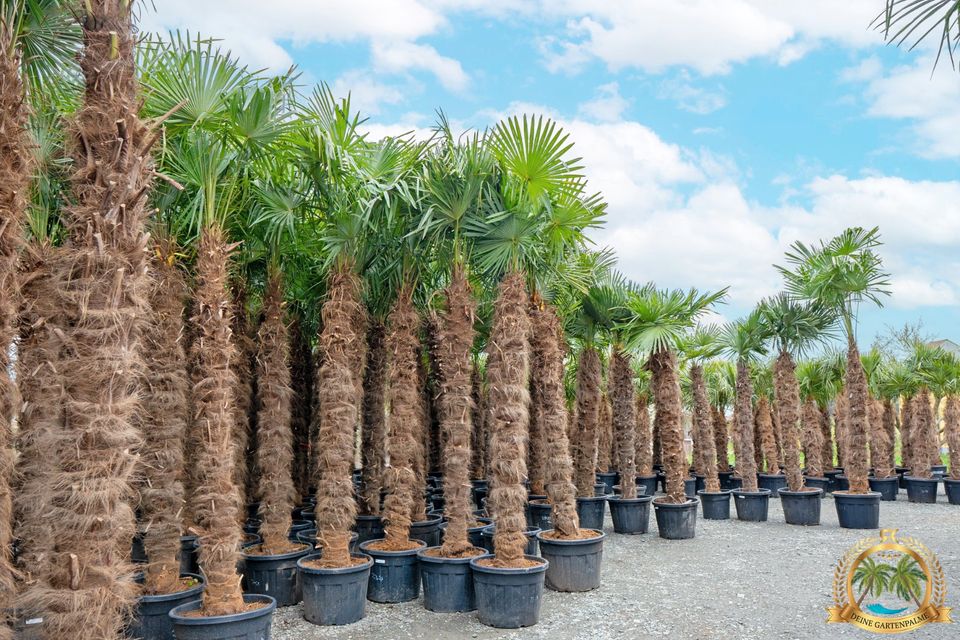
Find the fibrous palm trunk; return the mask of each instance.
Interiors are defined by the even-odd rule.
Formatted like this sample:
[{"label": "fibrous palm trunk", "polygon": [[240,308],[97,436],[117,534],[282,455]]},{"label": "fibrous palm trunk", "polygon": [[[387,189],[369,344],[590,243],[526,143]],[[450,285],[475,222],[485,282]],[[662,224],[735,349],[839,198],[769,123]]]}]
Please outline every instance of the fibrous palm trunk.
[{"label": "fibrous palm trunk", "polygon": [[671,349],[663,349],[651,355],[652,380],[657,416],[660,422],[663,461],[666,478],[666,502],[680,504],[685,503],[684,480],[687,476],[688,468],[683,446],[682,403],[676,354]]},{"label": "fibrous palm trunk", "polygon": [[635,449],[636,411],[635,391],[629,354],[615,348],[611,359],[610,372],[613,431],[618,443],[616,450],[618,454],[617,466],[621,479],[621,493],[624,499],[637,498]]},{"label": "fibrous palm trunk", "polygon": [[[234,481],[239,491],[241,507],[247,505],[256,491],[252,491],[256,484],[256,472],[254,456],[256,409],[255,377],[253,364],[257,345],[251,336],[246,307],[246,291],[244,282],[240,281],[233,284],[233,307],[234,311],[232,331],[236,356],[231,362],[237,386],[234,393],[235,401],[234,407],[235,423],[232,441],[234,456]],[[247,514],[245,507],[237,515],[244,520]]]},{"label": "fibrous palm trunk", "polygon": [[178,591],[180,571],[179,561],[181,524],[180,514],[184,498],[182,481],[184,437],[188,418],[188,382],[185,351],[182,343],[186,287],[183,277],[173,261],[172,247],[161,247],[152,269],[153,285],[150,297],[151,311],[149,330],[144,332],[144,357],[146,366],[141,421],[144,437],[144,445],[140,453],[140,504],[144,526],[144,546],[148,560],[145,572],[144,588],[146,593],[163,594]]},{"label": "fibrous palm trunk", "polygon": [[474,367],[472,377],[473,419],[473,425],[472,446],[473,450],[472,473],[472,479],[482,480],[486,478],[488,466],[487,459],[488,442],[486,390],[483,381],[483,376],[478,368]]},{"label": "fibrous palm trunk", "polygon": [[780,474],[781,465],[775,441],[773,424],[769,401],[766,397],[761,395],[757,403],[755,421],[757,431],[759,435],[763,457],[766,461],[766,469],[768,474]]},{"label": "fibrous palm trunk", "polygon": [[700,458],[698,469],[705,478],[704,490],[708,493],[718,493],[720,488],[717,464],[716,442],[713,431],[713,418],[702,366],[698,364],[692,364],[690,370],[691,384],[694,396],[694,403],[693,426],[698,440],[701,444],[698,450]]},{"label": "fibrous palm trunk", "polygon": [[885,422],[886,416],[885,404],[882,400],[870,397],[869,424],[871,433],[870,446],[870,457],[875,476],[879,478],[888,478],[895,476],[895,470],[893,464],[893,443],[889,438]]},{"label": "fibrous palm trunk", "polygon": [[912,433],[914,422],[914,408],[913,395],[905,395],[900,398],[900,432],[901,454],[902,465],[909,469],[913,463],[913,456],[912,445],[913,437]]},{"label": "fibrous palm trunk", "polygon": [[847,359],[845,377],[845,385],[847,393],[846,416],[847,445],[843,462],[845,473],[849,480],[850,493],[859,494],[869,492],[867,450],[868,429],[867,418],[867,405],[869,398],[866,376],[860,359],[860,355],[854,339],[850,335],[848,342]]},{"label": "fibrous palm trunk", "polygon": [[789,491],[802,491],[805,487],[804,479],[801,470],[799,445],[803,431],[801,423],[801,410],[799,390],[793,359],[787,350],[782,350],[778,356],[774,366],[776,393],[776,407],[782,432],[784,467]]},{"label": "fibrous palm trunk", "polygon": [[946,436],[949,449],[949,464],[950,478],[954,480],[960,480],[960,396],[953,394],[947,395],[944,411],[944,419]]},{"label": "fibrous palm trunk", "polygon": [[600,359],[595,348],[588,346],[581,351],[577,374],[576,397],[576,420],[571,438],[575,465],[575,480],[578,496],[585,497],[593,496],[595,479],[596,438],[599,416],[601,370]]},{"label": "fibrous palm trunk", "polygon": [[653,473],[653,455],[651,441],[651,424],[648,405],[648,398],[646,394],[639,394],[637,398],[635,444],[637,475],[650,477]]},{"label": "fibrous palm trunk", "polygon": [[653,466],[662,465],[663,461],[663,454],[661,438],[661,426],[659,417],[655,410],[652,428],[652,446]]},{"label": "fibrous palm trunk", "polygon": [[318,546],[323,546],[323,555],[319,562],[326,567],[347,567],[351,560],[349,548],[350,531],[355,521],[357,511],[352,478],[354,455],[354,432],[358,414],[357,385],[354,380],[357,343],[362,341],[363,333],[358,333],[356,319],[361,305],[359,281],[349,265],[336,266],[329,276],[327,299],[322,308],[322,328],[319,338],[319,345],[322,356],[317,382],[318,424],[315,461],[317,468],[315,476],[318,482],[316,512]]},{"label": "fibrous palm trunk", "polygon": [[390,464],[385,473],[387,496],[384,503],[383,515],[386,521],[386,537],[383,547],[394,551],[413,548],[408,536],[415,502],[422,502],[422,485],[418,485],[415,466],[422,453],[423,442],[417,437],[423,422],[422,409],[422,393],[418,368],[420,357],[420,343],[418,335],[420,320],[412,301],[412,294],[406,287],[400,294],[390,315],[387,341],[389,357],[389,382],[388,401],[389,405],[388,440]]},{"label": "fibrous palm trunk", "polygon": [[426,520],[426,501],[421,497],[426,485],[426,480],[430,455],[432,423],[432,384],[430,380],[430,358],[427,346],[421,344],[417,362],[417,375],[416,382],[419,392],[415,409],[417,419],[413,425],[414,430],[413,435],[419,446],[414,449],[413,468],[416,488],[415,497],[410,504],[412,522],[421,522]]},{"label": "fibrous palm trunk", "polygon": [[193,324],[196,336],[192,346],[195,437],[197,438],[194,463],[197,468],[192,498],[194,518],[200,533],[199,562],[206,580],[202,610],[204,615],[214,616],[240,612],[244,606],[237,567],[241,530],[238,524],[242,507],[234,473],[235,456],[233,446],[236,426],[235,401],[237,382],[231,363],[237,356],[232,334],[232,302],[228,290],[228,267],[230,250],[222,230],[216,225],[208,225],[202,232],[197,255],[197,283]]},{"label": "fibrous palm trunk", "polygon": [[743,359],[737,361],[736,390],[735,398],[736,406],[735,416],[736,424],[736,434],[740,444],[740,452],[736,459],[736,467],[742,479],[742,490],[749,492],[757,492],[757,468],[754,455],[753,415],[751,407],[751,401],[753,393],[748,364]]},{"label": "fibrous palm trunk", "polygon": [[596,455],[596,470],[602,472],[607,472],[611,470],[611,452],[614,438],[613,434],[612,415],[610,398],[606,391],[601,392],[598,417],[598,421]]},{"label": "fibrous palm trunk", "polygon": [[527,493],[524,484],[527,474],[526,461],[529,415],[529,321],[524,279],[522,273],[514,272],[505,276],[500,285],[494,308],[493,322],[489,339],[487,376],[489,384],[490,430],[490,458],[492,481],[490,496],[495,524],[494,543],[495,562],[498,566],[509,567],[521,566],[524,562]]},{"label": "fibrous palm trunk", "polygon": [[259,471],[258,495],[263,553],[271,555],[283,553],[291,548],[288,537],[292,521],[292,512],[297,497],[293,479],[293,434],[291,429],[292,391],[290,384],[290,362],[288,329],[285,314],[282,281],[279,271],[272,270],[269,276],[263,303],[263,319],[258,332],[258,346],[257,367],[259,402],[256,458]]},{"label": "fibrous palm trunk", "polygon": [[911,443],[912,460],[911,465],[911,476],[919,478],[932,478],[931,464],[939,464],[939,447],[937,441],[935,421],[929,391],[922,387],[913,397],[913,423]]},{"label": "fibrous palm trunk", "polygon": [[367,334],[368,350],[368,361],[364,376],[364,383],[362,433],[363,440],[362,461],[362,486],[360,496],[360,510],[365,515],[380,515],[380,497],[383,484],[384,458],[387,437],[386,406],[387,382],[387,356],[386,329],[382,322],[375,321],[370,324]]},{"label": "fibrous palm trunk", "polygon": [[834,447],[829,408],[825,405],[820,405],[818,402],[818,407],[820,414],[819,424],[823,438],[822,459],[822,464],[824,468],[833,468],[834,462]]},{"label": "fibrous palm trunk", "polygon": [[809,398],[804,403],[802,409],[803,433],[803,446],[805,457],[805,470],[807,477],[823,478],[823,435],[821,427],[821,415],[815,399]]},{"label": "fibrous palm trunk", "polygon": [[846,388],[842,388],[838,394],[835,402],[834,417],[834,431],[836,443],[836,454],[838,466],[842,467],[847,456],[850,445],[848,423],[849,412],[848,411],[849,401]]},{"label": "fibrous palm trunk", "polygon": [[83,102],[72,127],[75,172],[72,177],[73,202],[63,213],[68,239],[55,269],[66,346],[58,365],[64,381],[65,430],[50,454],[57,456],[59,468],[51,499],[55,547],[47,589],[34,590],[43,601],[43,631],[49,638],[118,638],[135,601],[137,590],[128,556],[135,525],[131,506],[133,473],[140,436],[135,424],[142,367],[140,329],[147,310],[146,197],[153,173],[149,153],[156,134],[137,117],[139,101],[134,65],[133,4],[106,0],[89,0],[81,18],[84,48],[79,61],[85,87]]},{"label": "fibrous palm trunk", "polygon": [[446,308],[438,327],[437,350],[441,390],[439,397],[439,416],[443,437],[443,470],[445,509],[447,527],[440,554],[446,557],[456,557],[476,553],[468,539],[468,529],[472,521],[470,473],[471,456],[472,412],[471,382],[472,366],[471,352],[475,333],[474,327],[476,307],[467,279],[460,268],[455,268],[445,292]]},{"label": "fibrous palm trunk", "polygon": [[541,378],[541,364],[539,360],[541,355],[533,346],[533,336],[537,330],[534,326],[537,322],[540,304],[539,298],[535,295],[531,297],[529,314],[531,323],[531,364],[529,418],[529,441],[527,467],[529,475],[530,493],[536,495],[545,495],[546,487],[544,424],[545,417],[544,412],[543,382]]},{"label": "fibrous palm trunk", "polygon": [[547,495],[552,507],[552,521],[558,537],[576,539],[579,535],[579,521],[576,509],[576,488],[573,482],[573,466],[566,429],[568,419],[563,379],[563,332],[559,318],[554,307],[547,305],[531,311],[530,342],[533,366],[536,371],[541,401],[542,432]]},{"label": "fibrous palm trunk", "polygon": [[728,431],[726,418],[722,409],[716,406],[711,406],[711,415],[714,437],[718,471],[729,472],[730,468],[728,456]]},{"label": "fibrous palm trunk", "polygon": [[309,492],[310,482],[309,461],[310,431],[313,409],[313,372],[311,348],[298,315],[293,318],[290,329],[291,369],[291,385],[293,393],[293,405],[291,419],[291,428],[293,433],[294,453],[293,475],[298,496],[305,498]]}]

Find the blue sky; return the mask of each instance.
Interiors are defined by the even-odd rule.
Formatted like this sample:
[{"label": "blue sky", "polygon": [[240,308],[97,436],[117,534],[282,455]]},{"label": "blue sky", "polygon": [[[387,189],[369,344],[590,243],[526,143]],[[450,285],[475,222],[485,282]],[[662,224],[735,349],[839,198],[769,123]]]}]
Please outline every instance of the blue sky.
[{"label": "blue sky", "polygon": [[794,240],[816,241],[851,225],[879,226],[886,242],[882,252],[893,277],[893,294],[884,310],[863,310],[860,339],[867,343],[886,326],[921,321],[929,335],[960,340],[960,180],[960,76],[945,63],[933,75],[930,50],[907,52],[886,46],[869,24],[883,7],[883,0],[629,0],[344,0],[254,2],[250,0],[166,0],[142,17],[147,30],[187,29],[218,38],[249,66],[276,71],[296,63],[306,85],[325,80],[340,94],[350,91],[373,137],[410,131],[423,136],[441,107],[457,128],[482,128],[512,113],[545,113],[559,120],[571,134],[593,188],[603,192],[610,206],[608,224],[594,239],[617,250],[621,270],[631,278],[668,286],[731,287],[730,303],[719,311],[731,320],[780,286],[773,265]]}]

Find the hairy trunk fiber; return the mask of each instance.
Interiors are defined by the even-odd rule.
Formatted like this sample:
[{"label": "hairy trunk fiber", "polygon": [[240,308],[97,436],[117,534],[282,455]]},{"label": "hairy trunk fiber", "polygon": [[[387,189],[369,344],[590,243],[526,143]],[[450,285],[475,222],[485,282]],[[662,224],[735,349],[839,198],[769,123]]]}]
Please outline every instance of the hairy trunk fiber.
[{"label": "hairy trunk fiber", "polygon": [[635,450],[636,409],[635,392],[629,354],[614,348],[610,366],[610,379],[612,406],[612,418],[614,434],[617,440],[617,469],[620,473],[622,496],[627,499],[637,498]]},{"label": "hairy trunk fiber", "polygon": [[312,352],[299,318],[295,316],[290,328],[291,370],[291,386],[293,394],[293,402],[291,420],[291,428],[293,435],[294,456],[293,465],[293,476],[298,497],[305,497],[309,494],[310,480],[309,453],[310,441],[310,426],[312,418],[313,400],[313,379]]},{"label": "hairy trunk fiber", "polygon": [[579,534],[579,521],[576,509],[576,488],[573,482],[573,467],[566,427],[568,417],[563,378],[564,371],[563,354],[564,343],[561,323],[554,307],[546,305],[531,312],[530,343],[534,367],[537,372],[539,391],[541,395],[540,416],[542,423],[541,436],[543,440],[547,495],[552,507],[552,519],[555,530],[561,538],[576,539]]},{"label": "hairy trunk fiber", "polygon": [[684,481],[687,476],[688,468],[683,446],[682,401],[678,375],[676,354],[667,348],[654,353],[651,357],[655,405],[658,418],[660,422],[663,460],[666,477],[666,502],[680,504],[685,502]]},{"label": "hairy trunk fiber", "polygon": [[832,469],[834,465],[834,448],[829,408],[824,405],[822,406],[818,404],[818,408],[820,413],[819,424],[823,436],[822,463],[824,470],[828,468]]},{"label": "hairy trunk fiber", "polygon": [[290,384],[289,343],[281,276],[274,270],[269,276],[263,303],[263,319],[258,332],[257,376],[258,380],[259,403],[256,458],[259,471],[258,497],[263,551],[267,554],[279,554],[291,549],[288,537],[292,521],[292,512],[297,497],[292,475],[293,457],[293,434],[291,429],[292,391]]},{"label": "hairy trunk fiber", "polygon": [[866,378],[855,341],[850,337],[848,341],[847,361],[845,379],[848,400],[846,422],[848,446],[844,456],[845,475],[849,478],[851,493],[869,493],[867,451],[868,426],[867,421],[867,406],[869,396]]},{"label": "hairy trunk fiber", "polygon": [[737,365],[735,402],[736,436],[740,443],[740,452],[736,459],[736,467],[742,479],[742,490],[755,493],[758,489],[757,478],[757,468],[754,455],[754,424],[751,403],[753,392],[749,370],[749,366],[745,360],[738,360]]},{"label": "hairy trunk fiber", "polygon": [[766,472],[772,474],[776,474],[780,473],[781,467],[775,440],[771,411],[769,402],[766,396],[760,396],[757,403],[755,420],[756,424],[756,428],[759,434],[763,456],[766,461]]},{"label": "hairy trunk fiber", "polygon": [[414,502],[423,502],[421,494],[423,487],[417,483],[415,464],[422,455],[422,441],[417,438],[423,421],[421,410],[422,396],[418,366],[420,358],[419,317],[414,307],[409,289],[403,289],[389,317],[389,333],[387,339],[389,358],[389,432],[388,441],[390,465],[385,472],[387,495],[384,504],[383,515],[386,522],[386,545],[395,550],[410,548],[409,531]]},{"label": "hairy trunk fiber", "polygon": [[599,416],[601,368],[598,352],[592,347],[586,347],[581,351],[577,375],[576,398],[576,419],[572,436],[573,454],[575,465],[575,483],[579,497],[593,497],[595,480],[596,438]]},{"label": "hairy trunk fiber", "polygon": [[803,445],[805,456],[805,466],[806,476],[820,478],[824,476],[823,461],[823,435],[821,427],[821,414],[815,400],[808,398],[804,403],[802,409],[803,433]]},{"label": "hairy trunk fiber", "polygon": [[423,492],[426,486],[427,468],[430,456],[432,421],[432,394],[429,371],[430,363],[429,352],[426,346],[421,344],[417,362],[417,373],[416,382],[419,393],[417,397],[418,401],[415,407],[417,419],[414,425],[414,438],[419,445],[414,451],[413,467],[416,487],[415,497],[410,504],[412,522],[420,522],[426,520],[426,503],[423,497]]},{"label": "hairy trunk fiber", "polygon": [[472,348],[475,332],[474,327],[476,307],[468,281],[460,268],[455,268],[445,292],[446,308],[438,327],[437,348],[440,387],[439,402],[439,416],[443,440],[443,469],[445,512],[448,521],[441,554],[448,557],[456,557],[473,551],[466,532],[472,521],[470,470],[471,456],[472,412],[471,380],[472,368]]},{"label": "hairy trunk fiber", "polygon": [[[247,506],[255,492],[256,475],[253,445],[255,436],[256,406],[255,378],[253,365],[256,351],[256,344],[250,334],[246,305],[245,282],[234,282],[233,307],[234,311],[232,333],[236,356],[231,362],[237,386],[234,393],[234,410],[235,422],[232,442],[234,455],[234,482],[238,489],[241,506]],[[246,508],[237,513],[242,522],[246,517]]]},{"label": "hairy trunk fiber", "polygon": [[719,478],[717,470],[717,460],[716,441],[714,437],[711,410],[706,384],[704,379],[702,365],[692,364],[690,370],[690,375],[694,398],[693,428],[700,445],[699,450],[700,460],[697,466],[699,472],[705,476],[705,492],[710,493],[718,493],[720,489]]},{"label": "hairy trunk fiber", "polygon": [[661,426],[659,417],[655,410],[652,429],[652,447],[653,465],[655,466],[663,464],[663,454],[661,438]]},{"label": "hairy trunk fiber", "polygon": [[494,537],[495,561],[498,566],[521,566],[524,560],[527,492],[523,484],[527,476],[526,461],[529,415],[529,342],[530,325],[527,309],[528,304],[523,274],[515,272],[506,275],[500,285],[494,312],[488,348],[488,368],[490,419],[490,455],[492,482],[490,497],[496,529]]},{"label": "hairy trunk fiber", "polygon": [[846,388],[844,386],[839,392],[835,402],[834,419],[834,429],[836,444],[837,462],[839,467],[843,467],[850,445],[848,423],[848,409],[849,401]]},{"label": "hairy trunk fiber", "polygon": [[960,396],[955,394],[947,395],[944,413],[944,419],[946,436],[949,449],[949,462],[950,478],[956,480],[960,480]]},{"label": "hairy trunk fiber", "polygon": [[242,510],[239,488],[235,483],[234,466],[236,460],[232,447],[237,417],[234,411],[237,382],[231,363],[237,356],[232,334],[232,303],[228,291],[227,270],[230,250],[222,230],[215,226],[207,226],[201,236],[196,266],[198,281],[195,293],[195,314],[191,321],[197,334],[192,349],[194,368],[193,387],[197,444],[195,463],[197,467],[196,484],[192,498],[195,520],[200,533],[200,562],[206,581],[203,597],[203,615],[221,615],[240,612],[244,606],[239,576],[236,569],[241,532],[237,524]]},{"label": "hairy trunk fiber", "polygon": [[913,395],[905,395],[900,398],[900,432],[901,454],[902,466],[910,468],[913,463],[913,447],[912,449],[914,418],[914,408]]},{"label": "hairy trunk fiber", "polygon": [[424,457],[424,484],[427,472],[437,472],[441,470],[441,458],[446,443],[440,420],[443,386],[439,355],[439,320],[436,313],[428,313],[424,321],[425,347],[424,362],[426,366],[424,371],[425,375],[425,408]]},{"label": "hairy trunk fiber", "polygon": [[531,328],[531,349],[529,423],[529,442],[527,463],[531,494],[540,495],[546,495],[546,484],[544,427],[543,423],[545,419],[544,410],[543,383],[541,376],[543,371],[541,359],[542,355],[534,346],[534,336],[540,328],[537,326],[540,303],[538,296],[532,296],[529,309]]},{"label": "hairy trunk fiber", "polygon": [[653,474],[653,461],[651,425],[648,403],[648,398],[646,394],[639,394],[637,398],[636,417],[635,456],[637,467],[637,474],[641,476],[649,476]]},{"label": "hairy trunk fiber", "polygon": [[329,276],[327,299],[322,308],[322,329],[318,339],[322,357],[317,380],[318,426],[315,458],[318,487],[316,497],[317,542],[323,549],[322,564],[328,567],[344,567],[350,564],[349,537],[357,515],[352,476],[354,445],[354,430],[358,412],[357,385],[353,378],[356,367],[357,342],[363,341],[363,333],[358,333],[356,319],[361,305],[358,279],[349,266],[341,265],[334,269]]},{"label": "hairy trunk fiber", "polygon": [[712,405],[711,412],[718,471],[729,472],[730,468],[728,454],[728,431],[726,418],[722,409]]},{"label": "hairy trunk fiber", "polygon": [[803,430],[801,424],[799,388],[795,372],[795,364],[790,354],[785,350],[780,352],[774,367],[777,409],[782,432],[784,467],[789,491],[802,491],[805,487],[801,470],[799,444]]},{"label": "hairy trunk fiber", "polygon": [[475,366],[472,375],[473,421],[472,448],[473,446],[472,479],[487,479],[487,459],[488,441],[486,392],[481,371]]},{"label": "hairy trunk fiber", "polygon": [[360,497],[360,510],[364,515],[380,515],[380,497],[383,481],[385,449],[387,445],[386,400],[387,388],[387,356],[386,329],[382,322],[373,321],[367,330],[368,358],[364,376],[364,388],[362,414],[362,487]]},{"label": "hairy trunk fiber", "polygon": [[911,473],[912,477],[925,478],[932,477],[931,465],[939,463],[939,452],[934,415],[929,392],[925,387],[913,396],[913,422],[911,450],[912,454]]},{"label": "hairy trunk fiber", "polygon": [[764,452],[763,439],[762,435],[763,431],[759,422],[760,410],[759,401],[753,409],[754,439],[754,458],[757,469],[762,472],[765,468],[764,463]]},{"label": "hairy trunk fiber", "polygon": [[869,424],[871,433],[870,448],[870,459],[876,478],[887,478],[895,476],[895,470],[893,466],[893,442],[889,438],[887,429],[885,424],[886,412],[884,401],[870,397]]},{"label": "hairy trunk fiber", "polygon": [[613,434],[612,415],[610,398],[606,391],[601,392],[598,419],[596,465],[596,471],[607,472],[611,470],[611,453],[613,446]]},{"label": "hairy trunk fiber", "polygon": [[144,346],[145,372],[141,422],[144,434],[144,445],[140,453],[140,505],[144,527],[144,546],[149,562],[146,566],[144,588],[146,593],[157,594],[171,593],[178,589],[180,570],[179,560],[181,525],[180,514],[184,499],[182,482],[184,438],[188,416],[188,384],[186,358],[182,343],[186,286],[182,275],[174,263],[173,247],[162,247],[153,263],[153,286],[150,297],[151,313],[148,330],[144,332]]},{"label": "hairy trunk fiber", "polygon": [[80,19],[85,47],[79,60],[85,88],[82,104],[71,128],[75,172],[72,177],[73,202],[63,214],[68,240],[55,269],[66,345],[58,366],[64,381],[65,428],[60,446],[54,447],[60,466],[51,499],[55,547],[42,615],[45,635],[56,638],[118,638],[138,593],[128,559],[130,541],[135,531],[132,481],[140,435],[135,423],[142,366],[140,328],[147,311],[146,195],[153,175],[149,149],[156,134],[136,117],[139,101],[135,70],[131,3],[89,0]]}]

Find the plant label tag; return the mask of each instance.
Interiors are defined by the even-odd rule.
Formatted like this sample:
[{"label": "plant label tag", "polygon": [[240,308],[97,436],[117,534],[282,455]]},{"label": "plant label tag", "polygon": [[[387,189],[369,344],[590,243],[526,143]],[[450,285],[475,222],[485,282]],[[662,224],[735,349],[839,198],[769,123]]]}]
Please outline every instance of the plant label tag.
[{"label": "plant label tag", "polygon": [[386,561],[383,559],[376,559],[373,561],[377,564],[386,564]]}]

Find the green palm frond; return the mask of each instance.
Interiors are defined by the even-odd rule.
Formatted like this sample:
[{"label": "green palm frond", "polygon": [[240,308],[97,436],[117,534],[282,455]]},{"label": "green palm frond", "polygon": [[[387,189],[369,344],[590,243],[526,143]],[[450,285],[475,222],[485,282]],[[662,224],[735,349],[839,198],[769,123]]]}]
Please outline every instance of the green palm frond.
[{"label": "green palm frond", "polygon": [[755,309],[742,319],[724,326],[722,330],[720,339],[727,354],[739,360],[753,361],[767,353],[765,345],[770,337],[769,327],[763,322],[763,318],[759,309]]},{"label": "green palm frond", "polygon": [[907,46],[910,51],[931,37],[938,38],[937,54],[933,65],[935,69],[945,51],[948,55],[952,67],[956,67],[954,56],[960,41],[960,0],[886,0],[885,10],[875,18],[871,26],[882,31],[886,40],[898,46]]},{"label": "green palm frond", "polygon": [[73,3],[62,0],[5,0],[0,7],[0,55],[11,57],[20,55],[21,69],[28,101],[36,107],[53,104],[65,109],[76,102],[81,87],[79,70],[76,59],[82,44],[81,30],[72,11]]},{"label": "green palm frond", "polygon": [[727,288],[711,293],[703,293],[695,289],[685,291],[677,289],[661,290],[650,284],[627,295],[626,308],[629,314],[616,328],[626,345],[642,354],[648,354],[667,349],[677,349],[682,343],[683,337],[712,306],[723,301],[727,293]]}]

